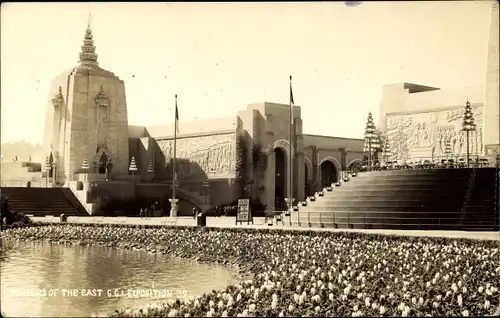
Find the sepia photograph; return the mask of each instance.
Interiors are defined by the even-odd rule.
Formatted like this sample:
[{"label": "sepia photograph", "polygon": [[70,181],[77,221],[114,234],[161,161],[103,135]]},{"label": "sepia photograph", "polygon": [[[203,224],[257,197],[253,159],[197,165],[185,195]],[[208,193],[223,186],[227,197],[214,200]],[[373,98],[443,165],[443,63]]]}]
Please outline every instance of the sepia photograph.
[{"label": "sepia photograph", "polygon": [[1,19],[0,318],[23,317],[447,317],[500,316],[500,196],[499,1],[435,1],[199,2],[2,2]]}]

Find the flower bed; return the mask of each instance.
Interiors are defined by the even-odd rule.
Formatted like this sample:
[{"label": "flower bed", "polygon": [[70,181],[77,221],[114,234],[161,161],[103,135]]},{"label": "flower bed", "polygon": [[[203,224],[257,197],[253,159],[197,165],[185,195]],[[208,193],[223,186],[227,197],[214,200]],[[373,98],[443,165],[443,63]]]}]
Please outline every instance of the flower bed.
[{"label": "flower bed", "polygon": [[174,228],[145,226],[75,225],[68,224],[39,226],[4,231],[4,235],[10,239],[45,241],[56,243],[99,245],[122,248],[140,249],[203,261],[237,265],[254,276],[251,280],[186,301],[173,301],[160,305],[152,305],[141,310],[118,309],[112,316],[319,316],[477,316],[494,314],[499,304],[500,272],[500,249],[497,241],[391,236],[370,234],[242,229]]}]

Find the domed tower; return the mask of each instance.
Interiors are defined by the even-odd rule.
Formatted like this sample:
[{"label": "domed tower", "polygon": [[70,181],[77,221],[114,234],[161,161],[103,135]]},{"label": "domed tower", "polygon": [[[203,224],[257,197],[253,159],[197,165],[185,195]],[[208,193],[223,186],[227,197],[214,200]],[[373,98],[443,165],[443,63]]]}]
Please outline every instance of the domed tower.
[{"label": "domed tower", "polygon": [[54,165],[55,179],[61,181],[71,180],[74,173],[79,171],[85,156],[90,164],[90,173],[104,173],[106,163],[110,158],[113,165],[112,175],[128,174],[128,161],[129,153],[127,108],[124,82],[112,72],[103,69],[99,66],[91,28],[89,23],[87,27],[79,56],[79,65],[59,75],[52,81],[49,96],[49,100],[46,111],[44,146],[47,156],[52,155]]}]

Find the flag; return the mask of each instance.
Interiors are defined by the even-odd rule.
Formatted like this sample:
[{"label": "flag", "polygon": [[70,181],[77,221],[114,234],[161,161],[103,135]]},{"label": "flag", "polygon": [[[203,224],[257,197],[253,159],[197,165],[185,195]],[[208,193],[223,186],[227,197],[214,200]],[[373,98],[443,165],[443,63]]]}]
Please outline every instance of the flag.
[{"label": "flag", "polygon": [[177,101],[177,95],[175,95],[175,125],[176,133],[179,133],[179,127],[178,123],[179,119],[179,115]]},{"label": "flag", "polygon": [[293,106],[294,104],[293,92],[292,88],[291,77],[290,75],[290,105]]}]

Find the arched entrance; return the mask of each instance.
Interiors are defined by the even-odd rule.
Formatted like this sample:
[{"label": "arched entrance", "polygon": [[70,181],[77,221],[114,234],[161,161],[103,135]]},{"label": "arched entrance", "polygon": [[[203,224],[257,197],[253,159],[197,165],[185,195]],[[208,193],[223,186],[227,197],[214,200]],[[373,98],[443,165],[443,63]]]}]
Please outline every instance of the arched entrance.
[{"label": "arched entrance", "polygon": [[99,162],[98,170],[99,174],[105,174],[106,170],[106,165],[108,161],[108,158],[105,152],[103,152],[100,157]]},{"label": "arched entrance", "polygon": [[321,163],[321,188],[328,187],[330,187],[332,183],[334,183],[338,181],[338,173],[334,163],[330,160],[326,160]]},{"label": "arched entrance", "polygon": [[286,194],[286,155],[283,149],[278,147],[274,149],[275,155],[275,208],[278,210],[283,210],[285,206],[284,201]]}]

